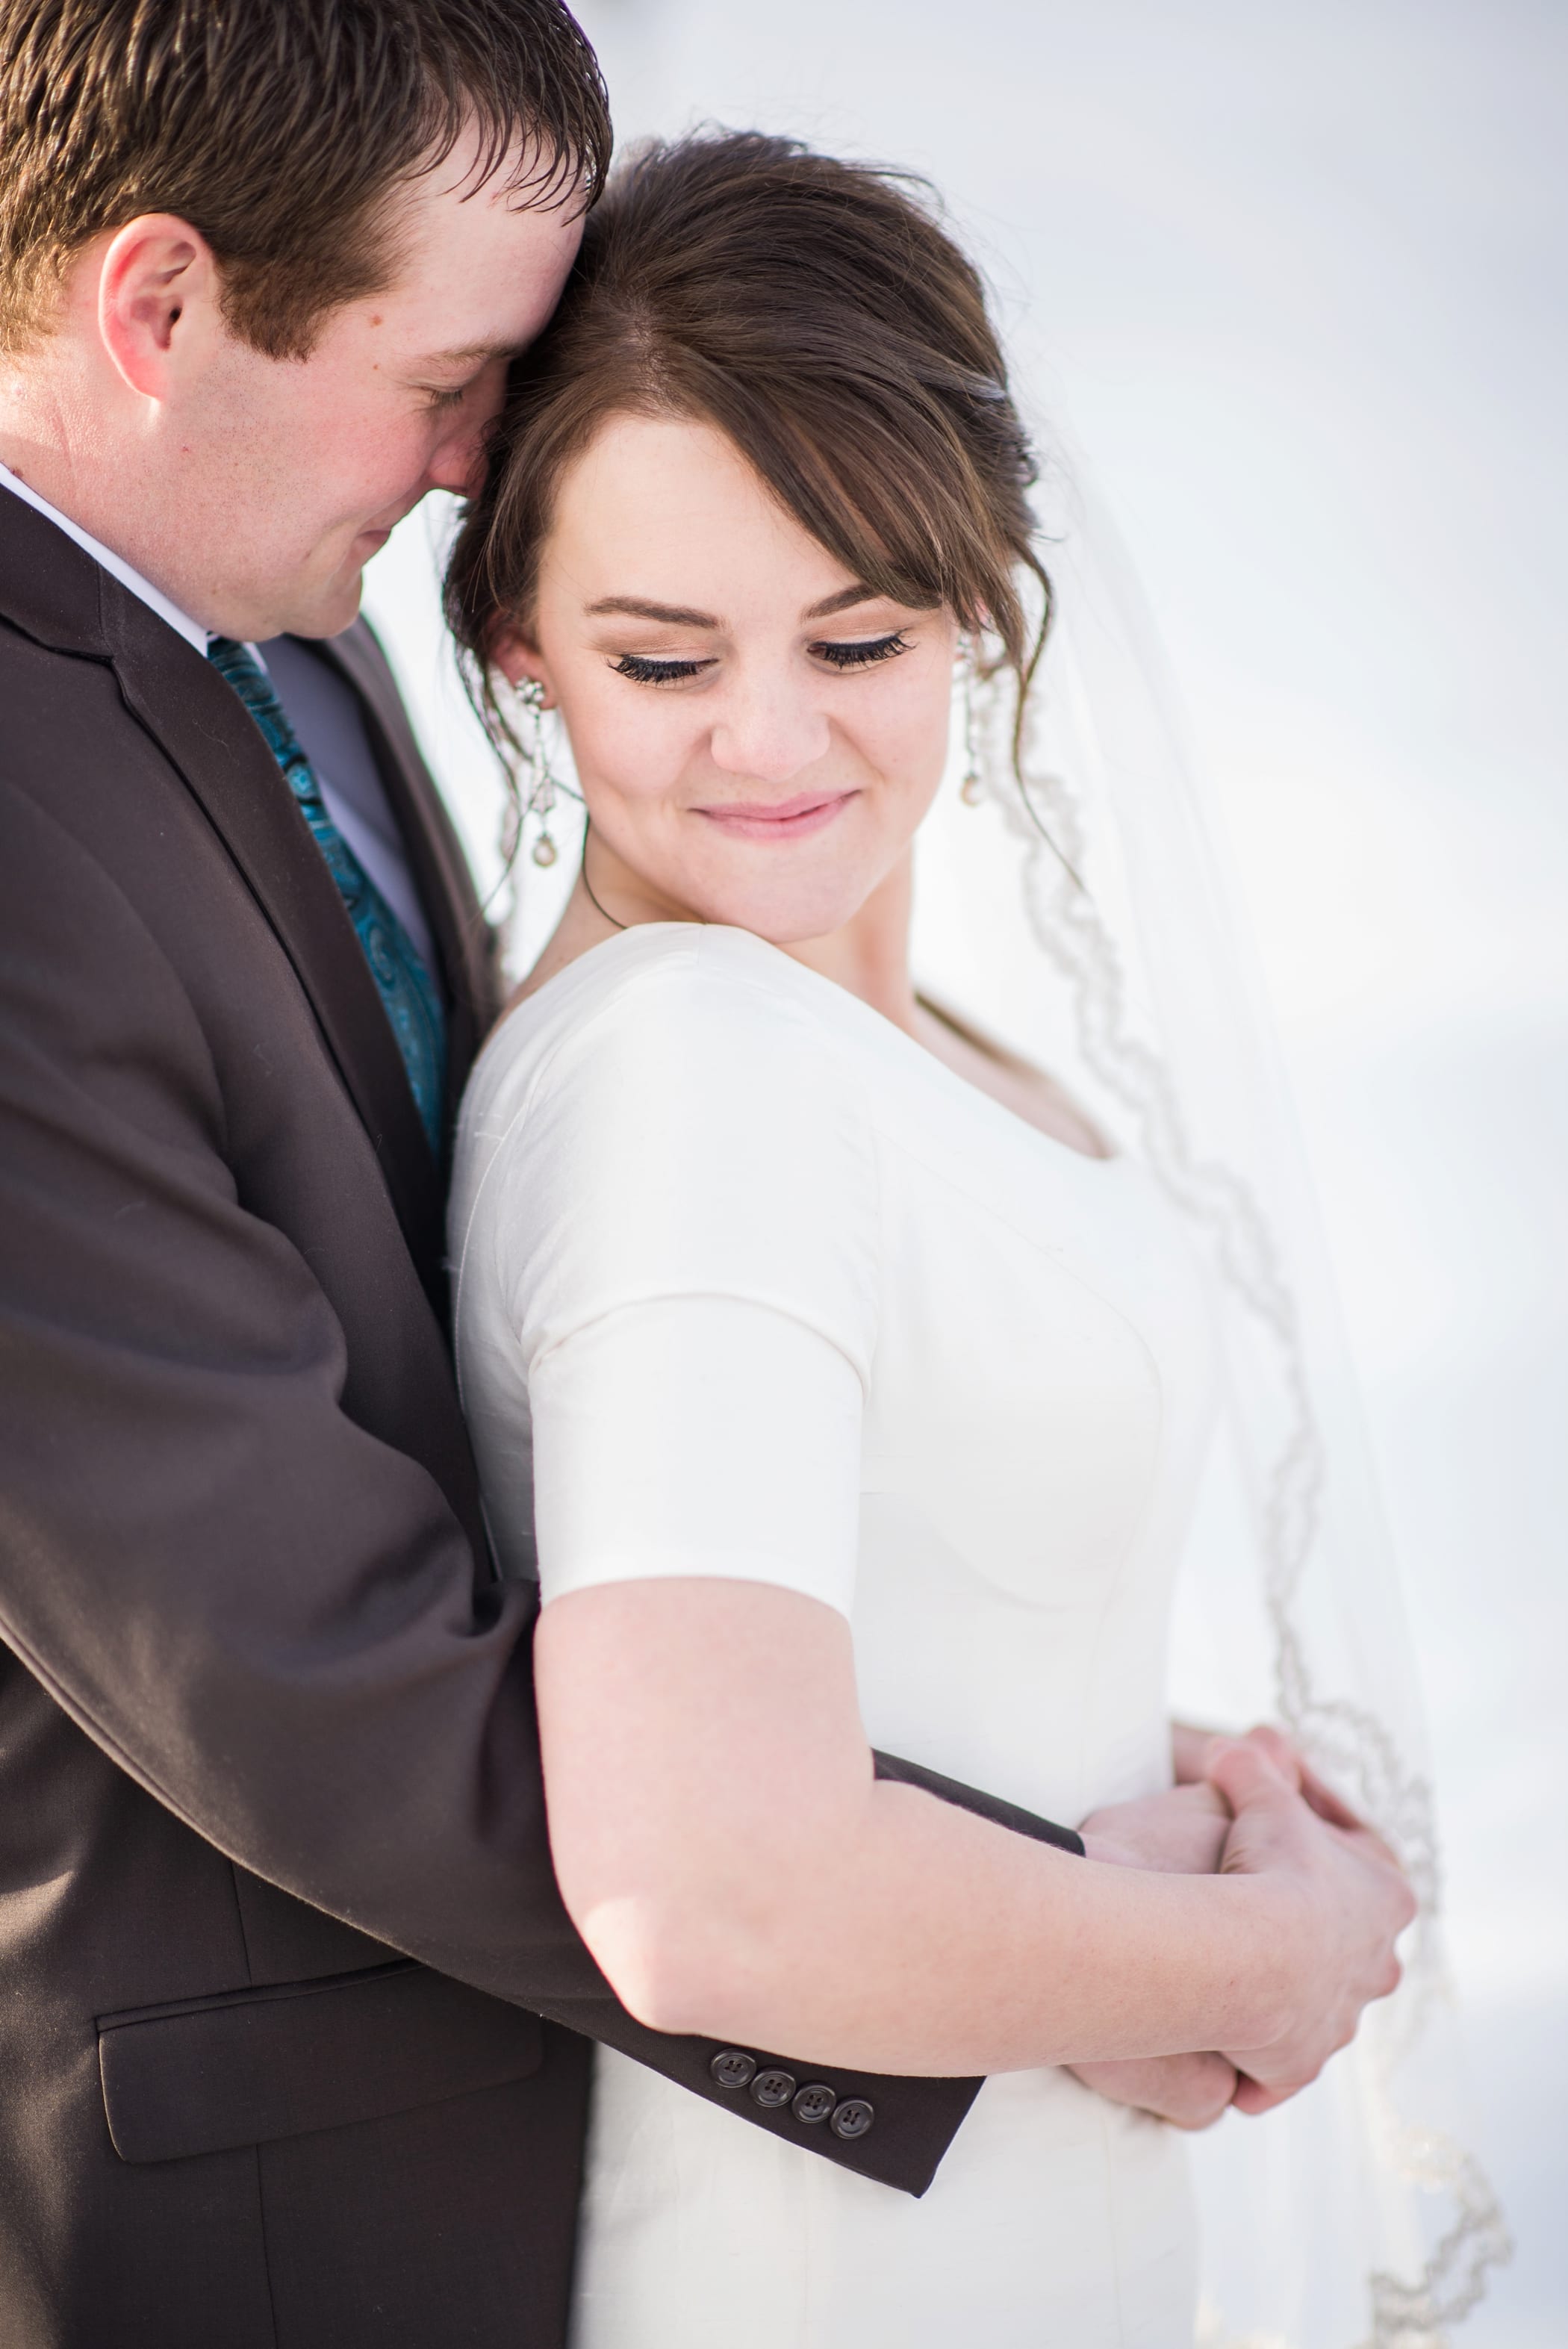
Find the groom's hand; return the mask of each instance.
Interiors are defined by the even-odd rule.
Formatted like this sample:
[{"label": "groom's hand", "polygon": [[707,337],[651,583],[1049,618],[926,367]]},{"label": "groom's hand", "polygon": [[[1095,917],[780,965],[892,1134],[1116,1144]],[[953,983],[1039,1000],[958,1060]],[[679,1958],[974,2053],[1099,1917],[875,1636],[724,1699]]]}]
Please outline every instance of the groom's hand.
[{"label": "groom's hand", "polygon": [[1243,2112],[1260,2113],[1285,2100],[1316,2077],[1330,2055],[1351,2041],[1366,2004],[1392,1992],[1401,1978],[1395,1943],[1417,1913],[1409,1883],[1385,1843],[1359,1822],[1323,1789],[1331,1816],[1305,1797],[1299,1766],[1287,1746],[1282,1755],[1255,1733],[1246,1740],[1215,1742],[1207,1758],[1208,1781],[1222,1794],[1235,1816],[1221,1861],[1223,1871],[1269,1877],[1280,1893],[1286,1992],[1278,2028],[1264,2046],[1224,2051],[1242,2075],[1233,2101]]},{"label": "groom's hand", "polygon": [[1082,1822],[1080,1831],[1088,1857],[1109,1864],[1183,1874],[1212,1874],[1218,1871],[1232,1818],[1228,1805],[1213,1785],[1200,1781],[1097,1810]]},{"label": "groom's hand", "polygon": [[1146,2111],[1181,2129],[1196,2132],[1212,2127],[1235,2099],[1239,2075],[1230,2060],[1214,2054],[1187,2054],[1177,2055],[1083,2064],[1068,2067],[1084,2085],[1112,2102]]}]

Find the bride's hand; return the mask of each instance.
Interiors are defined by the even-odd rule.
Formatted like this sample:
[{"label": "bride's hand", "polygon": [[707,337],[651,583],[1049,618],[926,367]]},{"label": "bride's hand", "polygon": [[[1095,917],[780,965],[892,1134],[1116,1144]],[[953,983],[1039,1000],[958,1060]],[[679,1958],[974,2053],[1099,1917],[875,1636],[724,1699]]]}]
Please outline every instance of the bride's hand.
[{"label": "bride's hand", "polygon": [[[1215,1744],[1207,1760],[1208,1775],[1235,1813],[1222,1862],[1224,1871],[1273,1878],[1284,1902],[1277,1948],[1287,1958],[1286,1993],[1277,2027],[1262,2046],[1224,2051],[1242,2074],[1234,2102],[1244,2113],[1269,2110],[1314,2079],[1330,2056],[1353,2038],[1365,2005],[1393,1992],[1401,1977],[1394,1945],[1417,1911],[1408,1882],[1386,1844],[1361,1825],[1343,1826],[1304,1801],[1298,1772],[1256,1737]],[[1326,1796],[1338,1816],[1354,1816]]]},{"label": "bride's hand", "polygon": [[1296,1787],[1311,1808],[1329,1824],[1350,1830],[1365,1829],[1367,1824],[1322,1779],[1286,1734],[1272,1723],[1257,1724],[1238,1740],[1225,1733],[1178,1720],[1171,1724],[1171,1749],[1175,1784],[1181,1788],[1207,1780],[1209,1757],[1237,1743],[1255,1745]]}]

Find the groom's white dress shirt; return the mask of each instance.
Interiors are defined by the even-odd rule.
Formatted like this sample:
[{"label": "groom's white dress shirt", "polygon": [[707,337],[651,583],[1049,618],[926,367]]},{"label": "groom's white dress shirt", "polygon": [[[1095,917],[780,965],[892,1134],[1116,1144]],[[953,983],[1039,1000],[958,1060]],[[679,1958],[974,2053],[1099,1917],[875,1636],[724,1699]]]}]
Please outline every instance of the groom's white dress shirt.
[{"label": "groom's white dress shirt", "polygon": [[[263,666],[315,772],[327,812],[361,865],[401,921],[433,975],[439,973],[433,939],[354,693],[337,674],[287,637],[251,648]],[[0,485],[42,513],[205,657],[212,633],[184,612],[110,548],[107,547],[0,463]]]}]

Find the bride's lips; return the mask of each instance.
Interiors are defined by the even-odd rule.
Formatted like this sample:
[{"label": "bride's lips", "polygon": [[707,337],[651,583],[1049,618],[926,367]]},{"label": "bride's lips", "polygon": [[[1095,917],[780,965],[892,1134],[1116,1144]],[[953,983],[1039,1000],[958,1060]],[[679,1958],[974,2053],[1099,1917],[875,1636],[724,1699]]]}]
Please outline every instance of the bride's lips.
[{"label": "bride's lips", "polygon": [[758,841],[794,840],[824,829],[856,795],[854,789],[830,792],[817,792],[802,793],[777,803],[728,802],[699,807],[693,811],[732,836]]}]

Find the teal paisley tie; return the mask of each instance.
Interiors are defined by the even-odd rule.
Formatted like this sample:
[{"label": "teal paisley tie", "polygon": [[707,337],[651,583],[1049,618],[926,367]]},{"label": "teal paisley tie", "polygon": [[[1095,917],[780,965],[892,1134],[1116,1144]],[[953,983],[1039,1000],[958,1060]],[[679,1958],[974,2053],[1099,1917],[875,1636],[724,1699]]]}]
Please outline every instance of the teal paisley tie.
[{"label": "teal paisley tie", "polygon": [[402,923],[362,866],[329,815],[311,765],[263,667],[243,644],[216,636],[210,643],[209,658],[238,695],[260,730],[325,861],[350,918],[398,1044],[418,1112],[434,1155],[442,1154],[447,1035],[443,1009],[428,968]]}]

